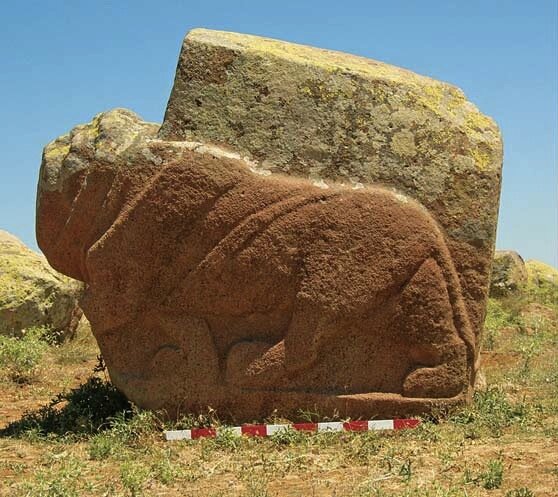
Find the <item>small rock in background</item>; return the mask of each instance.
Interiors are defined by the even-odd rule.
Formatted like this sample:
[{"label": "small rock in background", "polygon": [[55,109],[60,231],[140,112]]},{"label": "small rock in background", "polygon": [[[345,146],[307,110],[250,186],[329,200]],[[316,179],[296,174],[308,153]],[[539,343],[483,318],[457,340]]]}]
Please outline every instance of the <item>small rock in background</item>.
[{"label": "small rock in background", "polygon": [[[521,256],[515,251],[496,251],[494,258],[490,290],[490,297],[498,301],[498,305],[502,305],[516,316],[517,324],[524,333],[531,335],[548,328],[555,329],[558,325],[558,270],[540,261],[532,260],[525,262]],[[516,327],[511,327],[509,331],[514,332]]]},{"label": "small rock in background", "polygon": [[539,261],[533,260],[526,261],[526,267],[528,278],[527,290],[530,298],[535,298],[536,302],[529,303],[522,312],[522,316],[527,326],[527,331],[535,333],[542,329],[556,329],[558,326],[558,270],[549,265]]},{"label": "small rock in background", "polygon": [[77,300],[82,288],[82,284],[63,275],[52,269],[44,257],[25,246],[19,239],[7,232],[0,230],[0,335],[22,335],[27,329],[42,326],[47,327],[56,339],[72,337],[82,316]]},{"label": "small rock in background", "polygon": [[496,251],[493,262],[492,275],[490,289],[490,296],[495,298],[507,296],[520,292],[525,286],[527,282],[527,271],[524,260],[516,251]]}]

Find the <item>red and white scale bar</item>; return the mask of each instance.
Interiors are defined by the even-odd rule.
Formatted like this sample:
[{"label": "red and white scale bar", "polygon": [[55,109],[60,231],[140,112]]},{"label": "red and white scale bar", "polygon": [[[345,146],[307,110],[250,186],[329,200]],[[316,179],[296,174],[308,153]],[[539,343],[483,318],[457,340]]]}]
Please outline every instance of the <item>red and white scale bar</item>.
[{"label": "red and white scale bar", "polygon": [[[240,436],[245,435],[251,436],[266,437],[283,430],[287,430],[291,429],[299,431],[314,432],[339,432],[343,431],[354,432],[381,430],[396,430],[414,428],[421,422],[417,419],[394,419],[392,420],[381,420],[334,422],[312,423],[244,425],[237,427],[226,427],[221,430]],[[188,440],[194,440],[202,438],[214,438],[219,434],[219,429],[213,428],[198,428],[189,430],[173,430],[165,431],[164,434],[167,441]]]}]

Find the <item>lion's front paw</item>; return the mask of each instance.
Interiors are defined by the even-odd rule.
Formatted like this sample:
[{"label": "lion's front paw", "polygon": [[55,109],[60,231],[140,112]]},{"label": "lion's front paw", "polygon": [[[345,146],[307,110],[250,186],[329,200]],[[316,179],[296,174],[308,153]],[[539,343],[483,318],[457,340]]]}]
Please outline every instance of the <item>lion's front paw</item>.
[{"label": "lion's front paw", "polygon": [[403,386],[403,394],[406,397],[423,398],[450,398],[455,396],[462,392],[465,386],[463,382],[463,376],[456,375],[446,364],[435,367],[422,367],[415,370],[408,375],[404,381]]},{"label": "lion's front paw", "polygon": [[242,388],[256,389],[275,388],[286,383],[286,377],[284,347],[283,341],[273,345],[266,342],[254,341],[247,341],[235,344],[230,350],[227,357],[226,370],[225,378],[227,383],[230,383]]}]

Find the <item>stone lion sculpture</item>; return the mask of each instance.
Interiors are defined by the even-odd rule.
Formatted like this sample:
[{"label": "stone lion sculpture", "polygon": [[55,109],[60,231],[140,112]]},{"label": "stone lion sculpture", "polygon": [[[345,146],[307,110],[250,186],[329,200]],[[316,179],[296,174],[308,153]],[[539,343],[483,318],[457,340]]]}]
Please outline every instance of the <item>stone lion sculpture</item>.
[{"label": "stone lion sculpture", "polygon": [[116,110],[98,115],[90,124],[79,126],[45,147],[39,185],[37,212],[37,235],[40,246],[55,269],[87,283],[82,304],[116,386],[142,407],[167,410],[170,415],[211,406],[223,415],[247,420],[277,412],[291,416],[301,407],[356,417],[420,413],[439,399],[463,399],[471,390],[475,346],[458,279],[442,233],[432,216],[418,203],[385,187],[355,188],[351,185],[331,184],[326,190],[307,180],[264,174],[233,152],[207,144],[156,140],[157,127],[124,110]]}]

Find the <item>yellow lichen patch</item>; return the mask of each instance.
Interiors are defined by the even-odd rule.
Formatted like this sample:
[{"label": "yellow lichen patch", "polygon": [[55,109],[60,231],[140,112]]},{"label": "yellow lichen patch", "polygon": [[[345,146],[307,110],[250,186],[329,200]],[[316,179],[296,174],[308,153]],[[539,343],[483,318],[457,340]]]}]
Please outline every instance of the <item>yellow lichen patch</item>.
[{"label": "yellow lichen patch", "polygon": [[95,116],[90,122],[78,125],[73,128],[72,133],[72,140],[74,140],[76,136],[82,136],[87,140],[85,141],[95,142],[98,138],[101,132],[100,128],[100,124],[102,113]]},{"label": "yellow lichen patch", "polygon": [[442,103],[444,96],[444,89],[439,85],[434,85],[430,86],[425,86],[423,94],[420,97],[420,101],[424,104],[429,108],[438,110]]},{"label": "yellow lichen patch", "polygon": [[[373,86],[375,99],[398,108],[403,104],[413,107],[420,107],[437,117],[461,128],[479,142],[487,130],[497,135],[498,131],[492,119],[483,115],[467,101],[465,96],[460,89],[447,83],[417,74],[411,71],[367,58],[335,51],[306,46],[257,36],[203,29],[194,29],[187,35],[186,46],[204,45],[224,48],[237,52],[241,56],[261,60],[262,65],[279,64],[283,70],[293,64],[314,71],[323,82],[324,88],[317,88],[305,84],[300,86],[300,92],[326,103],[345,96],[344,92],[338,93],[331,88],[346,79],[362,78],[364,87]],[[296,75],[297,71],[294,67],[288,72]],[[352,98],[352,94],[346,94],[347,98]]]},{"label": "yellow lichen patch", "polygon": [[466,101],[464,94],[459,89],[443,83],[429,81],[428,84],[416,88],[416,100],[424,107],[432,112],[439,117],[446,119],[455,117],[456,111],[463,106]]},{"label": "yellow lichen patch", "polygon": [[[234,50],[256,53],[265,58],[283,59],[298,65],[310,66],[330,74],[344,74],[349,73],[361,76],[370,81],[383,81],[388,84],[404,88],[416,101],[439,117],[446,118],[456,112],[466,101],[463,92],[454,86],[420,75],[408,70],[370,59],[349,54],[250,35],[201,29],[194,29],[187,35],[187,41],[226,46]],[[469,126],[475,125],[481,129],[494,125],[488,117],[483,120],[473,116],[468,120]],[[325,89],[319,93],[324,100],[333,99],[338,96]],[[313,87],[303,87],[302,91],[315,97]]]},{"label": "yellow lichen patch", "polygon": [[416,153],[416,148],[415,143],[414,136],[411,132],[407,130],[403,130],[396,133],[392,136],[390,146],[394,153],[400,156],[413,157]]},{"label": "yellow lichen patch", "polygon": [[489,117],[484,115],[477,111],[467,113],[465,120],[465,125],[468,131],[472,132],[481,131],[487,129],[493,129],[496,127],[494,121]]},{"label": "yellow lichen patch", "polygon": [[313,66],[332,72],[347,72],[356,73],[369,78],[386,80],[406,85],[431,83],[435,80],[417,74],[410,71],[366,58],[340,52],[312,47],[256,36],[229,32],[200,29],[194,29],[187,35],[187,40],[191,42],[199,41],[203,43],[225,46],[240,50],[258,52],[264,55],[285,59],[296,63]]},{"label": "yellow lichen patch", "polygon": [[59,331],[69,324],[76,305],[75,297],[79,289],[79,284],[73,280],[58,273],[51,268],[44,257],[28,248],[14,236],[0,230],[0,335],[21,334],[23,329],[33,326],[52,326]]},{"label": "yellow lichen patch", "polygon": [[45,156],[48,160],[52,160],[56,159],[60,157],[65,157],[70,151],[70,145],[56,145],[52,147],[47,147],[45,151]]},{"label": "yellow lichen patch", "polygon": [[451,87],[447,87],[446,97],[444,100],[445,105],[451,113],[456,113],[454,112],[465,104],[466,100],[465,96],[462,91],[457,88]]},{"label": "yellow lichen patch", "polygon": [[69,153],[70,149],[70,145],[63,141],[59,140],[55,140],[45,147],[45,157],[47,161],[51,161],[55,160],[62,159]]},{"label": "yellow lichen patch", "polygon": [[487,170],[491,162],[491,158],[489,153],[480,147],[476,147],[471,150],[471,156],[473,159],[477,168],[483,171]]},{"label": "yellow lichen patch", "polygon": [[316,80],[310,80],[301,88],[301,92],[317,101],[320,101],[326,103],[333,101],[339,98],[343,93],[342,91],[336,88],[324,81]]},{"label": "yellow lichen patch", "polygon": [[20,240],[6,232],[0,230],[0,306],[6,305],[10,302],[18,301],[37,291],[37,285],[56,281],[55,273],[48,265],[43,257],[27,248]]},{"label": "yellow lichen patch", "polygon": [[97,114],[91,122],[85,125],[85,130],[88,135],[89,139],[93,141],[97,140],[101,132],[100,127],[100,123],[102,114]]}]

